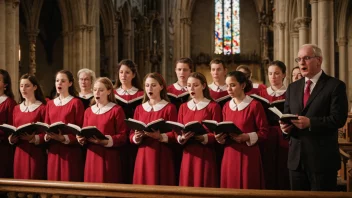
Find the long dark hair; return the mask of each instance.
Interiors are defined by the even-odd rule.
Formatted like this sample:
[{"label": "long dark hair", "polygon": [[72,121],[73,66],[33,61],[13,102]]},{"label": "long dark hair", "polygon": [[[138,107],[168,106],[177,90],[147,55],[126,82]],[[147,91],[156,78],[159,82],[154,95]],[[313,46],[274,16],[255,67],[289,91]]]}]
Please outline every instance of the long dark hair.
[{"label": "long dark hair", "polygon": [[136,87],[139,91],[143,90],[142,86],[141,85],[139,74],[137,70],[137,66],[136,65],[133,61],[128,59],[121,60],[117,67],[117,71],[118,73],[114,88],[118,88],[122,85],[119,78],[119,71],[122,65],[124,65],[128,67],[132,72],[135,76],[132,80],[131,85],[132,83],[132,86]]},{"label": "long dark hair", "polygon": [[[21,76],[20,81],[23,79],[28,79],[32,84],[32,85],[37,87],[38,88],[34,91],[35,99],[40,101],[44,104],[46,104],[46,101],[42,90],[40,85],[37,80],[35,76],[30,74],[25,74]],[[26,100],[22,97],[22,95],[19,88],[20,96],[19,104]]]},{"label": "long dark hair", "polygon": [[[70,83],[71,82],[72,84],[68,89],[69,94],[72,96],[77,97],[78,95],[78,93],[75,87],[75,83],[73,75],[70,71],[66,70],[60,70],[60,71],[56,73],[55,78],[59,73],[64,74],[66,75]],[[60,94],[56,94],[56,97],[60,96],[58,95]]]},{"label": "long dark hair", "polygon": [[190,74],[189,78],[193,77],[194,78],[200,80],[201,84],[206,87],[203,90],[203,96],[208,99],[212,101],[214,101],[210,94],[210,93],[207,81],[205,77],[202,73],[198,72],[194,72]]},{"label": "long dark hair", "polygon": [[[159,73],[153,72],[154,73],[150,73],[145,76],[143,81],[143,85],[145,88],[145,82],[148,77],[151,78],[155,79],[163,88],[160,93],[160,95],[161,99],[166,101],[170,102],[170,101],[167,95],[167,86],[164,79]],[[144,91],[144,95],[142,104],[148,101],[149,99],[145,90]]]},{"label": "long dark hair", "polygon": [[243,89],[244,93],[245,93],[251,90],[253,87],[252,83],[243,72],[237,71],[233,71],[229,72],[226,76],[227,77],[231,77],[235,78],[237,82],[238,82],[242,85],[243,84],[245,84],[244,91]]},{"label": "long dark hair", "polygon": [[12,87],[11,78],[9,74],[6,70],[0,69],[0,73],[3,77],[3,82],[5,86],[4,89],[4,94],[9,97],[9,98],[14,99],[14,95],[12,89]]}]

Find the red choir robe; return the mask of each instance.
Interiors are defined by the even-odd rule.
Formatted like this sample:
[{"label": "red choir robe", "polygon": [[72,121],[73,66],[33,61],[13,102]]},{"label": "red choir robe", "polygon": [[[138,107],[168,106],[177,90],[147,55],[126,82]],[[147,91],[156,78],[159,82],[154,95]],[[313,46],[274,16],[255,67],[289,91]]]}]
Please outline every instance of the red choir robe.
[{"label": "red choir robe", "polygon": [[[184,145],[182,160],[181,164],[179,184],[180,186],[203,187],[218,187],[218,172],[216,160],[216,153],[214,148],[215,140],[214,134],[209,131],[204,136],[205,140],[202,142],[190,139]],[[178,122],[184,124],[193,121],[214,120],[220,123],[221,119],[221,109],[219,105],[215,102],[205,98],[196,105],[192,99],[189,102],[182,104],[179,110],[178,117]],[[176,139],[180,142],[180,136]]]},{"label": "red choir robe", "polygon": [[167,93],[171,93],[177,95],[179,95],[183,93],[188,91],[187,88],[187,86],[185,87],[180,86],[178,83],[173,83],[173,84],[168,86],[167,89]]},{"label": "red choir robe", "polygon": [[[25,140],[19,140],[16,145],[14,160],[14,179],[33,179],[42,180],[46,179],[46,174],[47,158],[46,149],[43,144],[44,142],[44,132],[37,131],[34,137],[34,142],[29,142]],[[17,127],[28,123],[43,122],[45,121],[45,113],[46,107],[41,101],[37,101],[29,106],[25,106],[23,102],[15,107],[13,113],[13,126]]]},{"label": "red choir robe", "polygon": [[[158,140],[145,136],[141,142],[136,142],[134,130],[130,132],[130,139],[131,143],[139,144],[135,165],[133,181],[133,184],[160,185],[175,185],[173,153],[168,143],[175,142],[175,137],[172,131],[162,134],[162,138]],[[152,106],[147,101],[135,109],[134,119],[147,123],[162,118],[169,121],[176,121],[177,115],[176,107],[172,104],[162,99],[160,102]]]},{"label": "red choir robe", "polygon": [[93,105],[85,111],[83,127],[90,126],[95,126],[109,139],[107,145],[103,146],[92,143],[87,141],[87,151],[84,174],[84,181],[87,182],[110,183],[119,183],[123,181],[122,174],[120,152],[116,147],[121,146],[126,143],[127,138],[126,134],[128,130],[124,121],[125,116],[122,108],[114,103],[111,102],[99,109],[97,105]]},{"label": "red choir robe", "polygon": [[263,91],[261,90],[266,90],[267,87],[263,84],[253,83],[253,88],[245,94],[248,95],[255,94],[259,95],[259,92]]},{"label": "red choir robe", "polygon": [[[220,98],[227,96],[228,96],[227,87],[227,85],[226,84],[222,86],[217,86],[213,81],[213,83],[208,85],[210,93],[210,96],[216,101]],[[218,102],[221,107],[222,108],[225,103],[229,100],[230,100],[230,96],[226,99]]]},{"label": "red choir robe", "polygon": [[[10,145],[8,139],[8,134],[0,130],[0,149],[1,153],[0,168],[0,178],[9,178],[13,177],[13,166],[14,154],[14,150],[13,146]],[[4,95],[0,96],[0,124],[7,124],[12,125],[13,123],[13,110],[16,105],[16,102],[12,99],[6,96],[7,95]]]},{"label": "red choir robe", "polygon": [[[260,145],[263,157],[264,171],[266,182],[266,189],[275,189],[288,190],[290,189],[289,178],[289,174],[287,166],[288,152],[288,140],[283,138],[282,132],[278,123],[274,125],[269,127],[268,139]],[[266,89],[259,92],[259,95],[269,100],[269,102],[273,102],[279,100],[285,99],[286,87],[283,85],[280,89],[275,91],[270,87]]]},{"label": "red choir robe", "polygon": [[[122,183],[128,184],[132,184],[133,180],[134,166],[138,148],[138,146],[134,144],[131,144],[130,141],[126,141],[126,144],[121,147],[118,148],[121,157],[122,161],[122,179],[123,179]],[[124,100],[129,101],[139,97],[143,97],[144,91],[142,90],[138,90],[138,88],[134,87],[128,90],[125,90],[120,87],[114,90],[115,96],[115,98],[123,98]],[[141,99],[140,102],[128,106],[122,107],[126,118],[133,118],[134,116],[134,112],[136,107],[142,103]],[[129,136],[129,129],[126,135],[128,138]],[[124,103],[120,103],[118,104],[122,104]],[[116,100],[119,101],[118,99]]]},{"label": "red choir robe", "polygon": [[223,157],[221,171],[221,188],[257,189],[264,189],[264,175],[262,165],[260,150],[257,142],[265,140],[267,136],[268,126],[264,110],[260,102],[254,100],[248,96],[238,105],[232,100],[225,104],[223,111],[223,121],[232,121],[244,133],[248,133],[250,140],[244,143],[238,143],[228,138],[225,143],[224,155]]},{"label": "red choir robe", "polygon": [[[76,138],[75,134],[69,131],[62,131],[62,135],[66,138],[64,143],[59,142],[55,140],[46,140],[46,134],[44,138],[48,143],[48,152],[47,175],[47,180],[66,181],[83,181],[83,176],[84,162],[83,157],[82,150]],[[71,96],[69,96],[61,100],[58,97],[48,102],[46,110],[45,123],[50,124],[60,121],[66,123],[64,124],[71,123],[77,125],[81,127],[83,123],[84,111],[84,107],[82,101],[78,98]]]}]

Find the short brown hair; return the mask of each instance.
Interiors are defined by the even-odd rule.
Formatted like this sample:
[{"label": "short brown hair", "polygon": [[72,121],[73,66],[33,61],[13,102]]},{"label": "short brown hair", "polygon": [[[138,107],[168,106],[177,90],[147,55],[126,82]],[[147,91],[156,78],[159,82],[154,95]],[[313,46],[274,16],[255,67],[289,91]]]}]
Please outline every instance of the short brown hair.
[{"label": "short brown hair", "polygon": [[191,59],[187,57],[182,57],[184,58],[181,58],[176,61],[176,66],[179,62],[180,63],[186,64],[190,67],[188,68],[192,70],[193,66],[193,62],[192,59]]},{"label": "short brown hair", "polygon": [[223,68],[226,69],[227,68],[225,62],[223,60],[216,58],[217,59],[213,59],[210,63],[209,66],[211,67],[212,64],[222,64]]}]

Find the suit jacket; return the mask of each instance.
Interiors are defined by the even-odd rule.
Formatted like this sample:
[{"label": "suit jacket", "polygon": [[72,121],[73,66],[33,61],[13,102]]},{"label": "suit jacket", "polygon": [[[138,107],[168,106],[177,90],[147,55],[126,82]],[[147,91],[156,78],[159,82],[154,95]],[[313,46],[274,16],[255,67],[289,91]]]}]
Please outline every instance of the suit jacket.
[{"label": "suit jacket", "polygon": [[286,94],[286,98],[284,112],[309,117],[311,125],[310,128],[300,129],[294,127],[288,136],[289,138],[288,169],[295,170],[299,167],[300,162],[308,171],[315,172],[332,171],[340,169],[340,159],[338,141],[338,129],[345,125],[348,113],[348,103],[345,83],[322,72],[322,73],[309,98],[306,107],[303,107],[303,99],[305,84],[305,77],[289,85]]}]

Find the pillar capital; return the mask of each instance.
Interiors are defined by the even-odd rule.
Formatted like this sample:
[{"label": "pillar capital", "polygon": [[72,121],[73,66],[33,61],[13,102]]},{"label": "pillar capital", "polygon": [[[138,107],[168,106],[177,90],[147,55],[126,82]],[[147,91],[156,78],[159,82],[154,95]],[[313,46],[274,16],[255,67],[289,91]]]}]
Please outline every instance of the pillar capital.
[{"label": "pillar capital", "polygon": [[350,36],[348,40],[348,46],[352,47],[352,36]]},{"label": "pillar capital", "polygon": [[299,33],[296,31],[292,31],[291,34],[292,38],[298,38],[299,37]]},{"label": "pillar capital", "polygon": [[338,44],[338,46],[346,46],[347,44],[347,39],[345,37],[341,37],[336,40]]},{"label": "pillar capital", "polygon": [[283,30],[285,27],[286,23],[284,22],[279,22],[275,24],[280,28],[278,29]]},{"label": "pillar capital", "polygon": [[303,28],[307,28],[312,19],[309,17],[301,17],[297,18],[294,20],[297,24],[301,30],[302,27]]},{"label": "pillar capital", "polygon": [[191,19],[189,17],[185,17],[180,19],[181,23],[189,25],[193,24],[192,23]]}]

